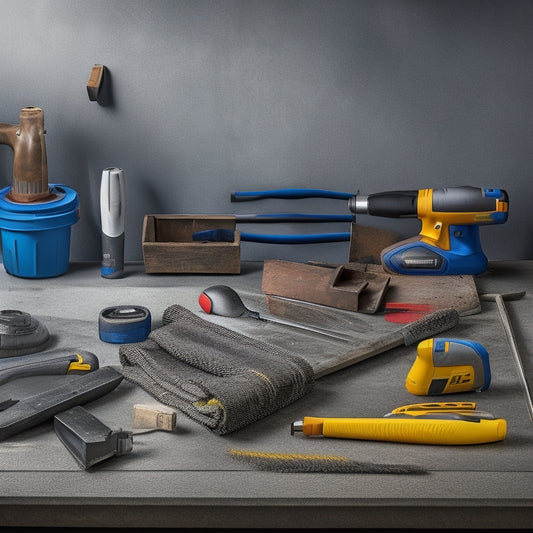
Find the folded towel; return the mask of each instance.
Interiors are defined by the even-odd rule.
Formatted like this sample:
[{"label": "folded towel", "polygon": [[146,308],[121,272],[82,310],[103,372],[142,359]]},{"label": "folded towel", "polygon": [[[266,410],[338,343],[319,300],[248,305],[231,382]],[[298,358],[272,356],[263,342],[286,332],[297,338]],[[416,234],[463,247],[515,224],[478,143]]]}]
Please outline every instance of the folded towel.
[{"label": "folded towel", "polygon": [[297,355],[283,349],[252,338],[201,318],[182,306],[172,305],[163,312],[162,326],[153,330],[144,342],[119,345],[119,354],[124,376],[127,380],[137,384],[162,403],[178,409],[192,419],[202,424],[217,434],[224,435],[246,426],[270,414],[302,397],[312,389],[314,382],[314,373],[309,363]]}]

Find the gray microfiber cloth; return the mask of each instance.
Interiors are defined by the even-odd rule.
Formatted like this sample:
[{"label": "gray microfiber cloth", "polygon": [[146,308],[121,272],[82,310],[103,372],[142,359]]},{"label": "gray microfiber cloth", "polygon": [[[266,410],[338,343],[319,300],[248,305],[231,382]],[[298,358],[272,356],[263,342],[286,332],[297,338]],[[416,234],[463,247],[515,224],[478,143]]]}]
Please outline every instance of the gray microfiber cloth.
[{"label": "gray microfiber cloth", "polygon": [[281,348],[253,339],[242,334],[205,320],[180,305],[172,305],[163,312],[162,326],[153,330],[144,342],[120,345],[119,354],[124,376],[127,380],[137,384],[162,403],[177,408],[192,419],[202,424],[217,434],[224,435],[248,425],[272,413],[302,397],[312,389],[314,381],[313,368],[302,358]]}]

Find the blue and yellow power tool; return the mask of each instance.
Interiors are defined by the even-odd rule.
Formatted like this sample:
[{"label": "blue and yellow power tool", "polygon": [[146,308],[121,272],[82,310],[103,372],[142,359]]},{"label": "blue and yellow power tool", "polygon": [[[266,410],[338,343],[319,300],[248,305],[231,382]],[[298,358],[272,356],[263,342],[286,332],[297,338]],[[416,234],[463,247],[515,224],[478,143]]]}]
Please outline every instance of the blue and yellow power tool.
[{"label": "blue and yellow power tool", "polygon": [[[451,275],[480,274],[486,270],[488,261],[482,250],[479,234],[479,226],[505,223],[508,217],[509,201],[507,192],[498,188],[485,188],[470,186],[460,186],[436,189],[423,189],[375,193],[368,196],[320,189],[280,189],[268,191],[240,191],[232,193],[231,200],[240,202],[272,198],[298,199],[316,197],[348,200],[348,206],[354,217],[351,222],[355,222],[355,214],[364,214],[392,218],[418,218],[422,223],[421,232],[416,236],[396,243],[382,250],[381,261],[385,270],[392,273],[422,275]],[[351,239],[351,233],[343,233],[288,236],[248,234],[245,239],[260,242],[293,243],[332,242]],[[223,239],[211,230],[198,233],[194,240],[233,240],[233,233]],[[288,221],[297,214],[261,218],[255,221]],[[318,220],[317,215],[299,215],[312,219]]]},{"label": "blue and yellow power tool", "polygon": [[403,274],[448,275],[477,274],[484,272],[487,266],[487,258],[482,250],[479,234],[479,226],[505,223],[508,217],[509,201],[507,193],[503,189],[461,186],[437,189],[427,189],[387,192],[372,194],[368,196],[353,195],[348,201],[349,209],[354,213],[363,213],[377,216],[395,218],[418,218],[422,224],[421,230],[418,236],[401,241],[382,250],[381,259],[384,269],[390,272]]}]

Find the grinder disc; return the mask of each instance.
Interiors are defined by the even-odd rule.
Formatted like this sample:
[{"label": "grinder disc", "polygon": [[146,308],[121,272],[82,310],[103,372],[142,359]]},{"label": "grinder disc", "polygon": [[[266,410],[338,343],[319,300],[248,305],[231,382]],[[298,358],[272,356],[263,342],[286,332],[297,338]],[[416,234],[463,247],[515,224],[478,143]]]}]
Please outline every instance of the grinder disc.
[{"label": "grinder disc", "polygon": [[0,358],[24,355],[39,352],[43,350],[48,346],[50,339],[49,331],[46,327],[28,313],[16,310],[0,310]]}]

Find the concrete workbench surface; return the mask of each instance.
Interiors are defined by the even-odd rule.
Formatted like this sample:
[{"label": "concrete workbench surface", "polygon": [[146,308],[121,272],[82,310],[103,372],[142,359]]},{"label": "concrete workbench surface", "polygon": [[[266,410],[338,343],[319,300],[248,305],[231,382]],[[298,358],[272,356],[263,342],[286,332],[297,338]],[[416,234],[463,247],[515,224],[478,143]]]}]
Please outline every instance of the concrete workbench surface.
[{"label": "concrete workbench surface", "polygon": [[[51,420],[0,441],[0,527],[232,528],[441,528],[528,529],[533,522],[533,427],[516,366],[494,301],[481,301],[481,312],[465,316],[444,336],[474,340],[484,345],[490,356],[492,380],[488,390],[436,397],[416,396],[405,390],[405,378],[416,357],[416,346],[399,347],[317,380],[311,393],[263,419],[221,437],[177,411],[177,426],[174,432],[159,431],[134,435],[132,452],[102,462],[84,471],[57,437]],[[120,368],[119,345],[100,341],[97,321],[102,308],[117,305],[145,305],[152,314],[152,329],[159,328],[164,310],[175,303],[184,306],[202,318],[293,351],[305,358],[346,351],[345,345],[285,326],[246,318],[229,318],[205,314],[197,302],[202,290],[217,283],[232,286],[249,308],[269,314],[261,289],[262,263],[243,263],[240,275],[146,275],[143,263],[126,264],[126,275],[117,281],[100,277],[100,264],[73,264],[65,275],[48,279],[22,279],[0,272],[0,308],[26,311],[47,326],[53,340],[49,349],[84,349],[97,355],[101,366]],[[399,406],[423,401],[475,401],[478,407],[508,421],[505,440],[485,445],[439,446],[341,439],[310,438],[290,434],[291,423],[306,416],[380,417]],[[527,292],[523,298],[506,303],[529,384],[533,382],[533,261],[491,262],[486,273],[474,277],[479,293]],[[361,463],[415,465],[427,470],[427,474],[280,473],[260,470],[227,454],[230,448],[263,452],[340,455]],[[111,429],[133,430],[133,405],[159,403],[143,389],[124,379],[115,390],[83,406]],[[10,381],[0,386],[0,401],[21,399],[80,377],[74,376],[33,376]],[[400,325],[387,322],[383,314],[357,315],[363,341],[380,331],[399,329]]]}]

